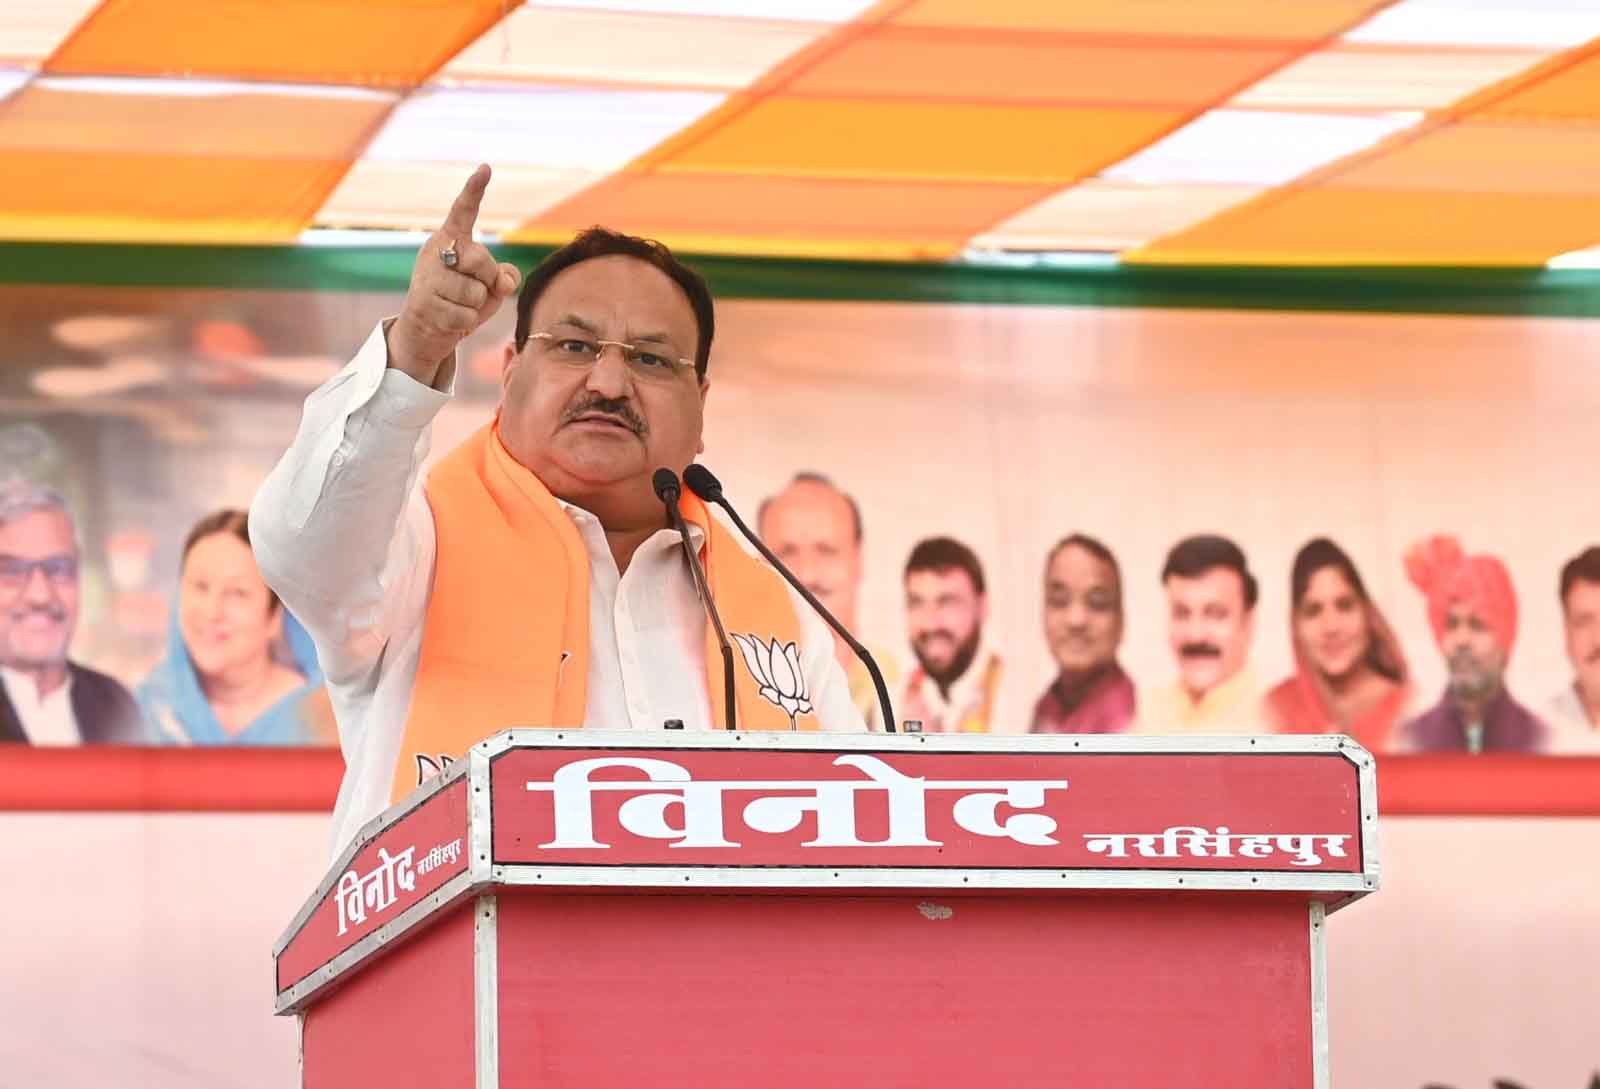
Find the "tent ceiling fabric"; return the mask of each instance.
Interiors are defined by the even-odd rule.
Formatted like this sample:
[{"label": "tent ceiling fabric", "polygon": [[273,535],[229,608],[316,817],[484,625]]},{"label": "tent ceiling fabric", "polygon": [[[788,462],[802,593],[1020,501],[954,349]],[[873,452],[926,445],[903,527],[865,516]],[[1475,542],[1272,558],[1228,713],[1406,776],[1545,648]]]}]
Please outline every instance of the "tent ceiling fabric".
[{"label": "tent ceiling fabric", "polygon": [[1600,42],[1593,42],[1492,88],[1387,141],[1124,256],[1134,261],[1252,263],[1317,263],[1352,264],[1406,263],[1477,265],[1540,265],[1550,258],[1600,242]]},{"label": "tent ceiling fabric", "polygon": [[497,167],[479,226],[504,240],[548,244],[597,221],[707,253],[942,260],[986,250],[1093,250],[1136,263],[1539,265],[1600,241],[1600,4],[1560,0],[542,0],[10,0],[0,21],[0,239],[284,243],[321,228],[430,229],[476,161]]}]

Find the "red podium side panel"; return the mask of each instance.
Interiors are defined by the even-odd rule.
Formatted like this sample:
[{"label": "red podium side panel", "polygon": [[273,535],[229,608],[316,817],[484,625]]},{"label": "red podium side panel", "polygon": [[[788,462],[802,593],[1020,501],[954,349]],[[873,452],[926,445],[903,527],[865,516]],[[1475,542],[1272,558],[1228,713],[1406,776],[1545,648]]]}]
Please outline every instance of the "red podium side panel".
[{"label": "red podium side panel", "polygon": [[471,902],[457,906],[447,917],[409,938],[403,949],[377,959],[310,1008],[304,1015],[302,1035],[303,1089],[350,1089],[355,1086],[374,1087],[425,1086],[429,1089],[471,1089],[475,1086],[474,971],[474,909]]},{"label": "red podium side panel", "polygon": [[798,1089],[976,1086],[1155,1089],[1191,1084],[1202,1069],[1207,1084],[1235,1089],[1311,1089],[1313,1078],[1310,921],[1304,898],[1094,896],[966,897],[953,895],[836,897],[636,894],[501,895],[499,906],[500,1089],[592,1089],[596,1086]]}]

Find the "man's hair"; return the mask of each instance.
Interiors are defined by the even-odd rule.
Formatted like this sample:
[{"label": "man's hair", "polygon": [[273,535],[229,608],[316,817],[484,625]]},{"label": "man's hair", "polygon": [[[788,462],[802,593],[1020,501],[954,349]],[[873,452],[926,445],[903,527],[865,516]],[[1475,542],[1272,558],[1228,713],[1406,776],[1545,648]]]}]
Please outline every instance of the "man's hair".
[{"label": "man's hair", "polygon": [[29,514],[45,511],[55,511],[61,513],[73,527],[76,535],[76,524],[65,498],[53,488],[23,479],[14,479],[0,482],[0,526],[7,525]]},{"label": "man's hair", "polygon": [[559,273],[580,262],[601,257],[619,255],[643,261],[666,274],[684,291],[692,308],[698,328],[698,342],[695,353],[696,375],[702,381],[705,377],[714,331],[713,299],[702,276],[676,258],[668,248],[659,242],[595,226],[584,230],[571,241],[550,254],[529,273],[519,295],[514,340],[516,350],[523,350],[532,332],[531,324],[533,307],[548,285]]},{"label": "man's hair", "polygon": [[[251,548],[248,530],[248,516],[245,511],[233,508],[224,508],[205,516],[194,525],[185,539],[180,556],[180,571],[185,564],[192,550],[202,539],[217,534],[232,535]],[[280,606],[280,600],[275,592],[268,586],[269,614]]]},{"label": "man's hair", "polygon": [[1119,607],[1121,597],[1122,581],[1119,563],[1109,548],[1096,538],[1080,533],[1075,533],[1064,537],[1055,544],[1047,555],[1045,562],[1045,573],[1047,581],[1050,568],[1061,552],[1070,547],[1074,547],[1084,550],[1111,568],[1118,593]]},{"label": "man's hair", "polygon": [[912,550],[905,566],[904,577],[920,571],[939,571],[959,569],[967,574],[978,594],[985,594],[985,582],[982,569],[976,556],[969,547],[952,538],[942,536],[921,540]]},{"label": "man's hair", "polygon": [[1567,562],[1561,570],[1559,585],[1559,598],[1564,608],[1573,586],[1580,581],[1600,583],[1600,546],[1590,546]]},{"label": "man's hair", "polygon": [[[782,491],[786,491],[797,484],[810,483],[824,487],[836,493],[847,503],[851,516],[854,541],[858,544],[863,540],[863,523],[859,507],[853,496],[843,491],[826,475],[812,471],[801,471],[796,474]],[[771,505],[779,497],[771,495],[762,501],[757,512],[757,524],[759,529]]]},{"label": "man's hair", "polygon": [[1255,577],[1249,571],[1244,553],[1233,541],[1219,535],[1195,535],[1179,541],[1169,552],[1161,573],[1161,580],[1164,584],[1171,577],[1193,578],[1219,567],[1236,571],[1243,584],[1245,610],[1253,609],[1258,599],[1258,586]]}]

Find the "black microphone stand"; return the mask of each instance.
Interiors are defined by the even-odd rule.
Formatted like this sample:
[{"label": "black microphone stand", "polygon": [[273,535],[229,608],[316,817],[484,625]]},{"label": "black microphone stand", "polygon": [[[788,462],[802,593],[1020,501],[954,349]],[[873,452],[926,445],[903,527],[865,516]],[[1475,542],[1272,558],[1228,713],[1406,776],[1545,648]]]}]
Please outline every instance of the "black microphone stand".
[{"label": "black microphone stand", "polygon": [[683,482],[703,501],[714,503],[723,509],[743,535],[845,642],[866,666],[874,684],[884,719],[885,732],[896,732],[892,706],[881,670],[869,652],[797,578],[745,523],[724,495],[721,483],[709,469],[698,463],[693,463],[684,469]]},{"label": "black microphone stand", "polygon": [[730,644],[710,591],[696,550],[693,545],[687,525],[678,507],[681,490],[677,475],[671,469],[659,468],[653,475],[652,483],[656,494],[665,507],[669,518],[678,533],[700,598],[713,624],[718,640],[723,662],[725,709],[725,729],[730,732],[736,730],[736,706],[734,660]]}]

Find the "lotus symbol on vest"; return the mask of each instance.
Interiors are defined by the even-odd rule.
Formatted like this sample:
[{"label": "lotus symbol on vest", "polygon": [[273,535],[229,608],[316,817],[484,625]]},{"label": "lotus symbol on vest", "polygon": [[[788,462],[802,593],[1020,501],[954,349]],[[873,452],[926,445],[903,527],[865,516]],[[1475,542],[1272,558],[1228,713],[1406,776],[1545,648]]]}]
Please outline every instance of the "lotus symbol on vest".
[{"label": "lotus symbol on vest", "polygon": [[790,729],[797,729],[797,715],[814,712],[800,662],[799,650],[794,641],[781,645],[775,637],[766,642],[754,634],[735,634],[731,635],[739,647],[752,676],[758,683],[760,696],[785,711],[790,716]]}]

